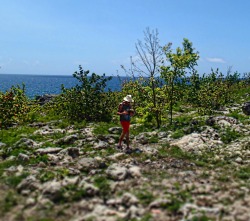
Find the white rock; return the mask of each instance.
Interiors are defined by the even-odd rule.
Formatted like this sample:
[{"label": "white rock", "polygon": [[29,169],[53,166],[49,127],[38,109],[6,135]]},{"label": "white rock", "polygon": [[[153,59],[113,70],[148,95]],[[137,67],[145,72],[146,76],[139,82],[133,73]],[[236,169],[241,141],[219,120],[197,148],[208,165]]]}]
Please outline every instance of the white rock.
[{"label": "white rock", "polygon": [[243,161],[241,157],[237,157],[235,160],[235,162],[239,163],[240,165]]}]

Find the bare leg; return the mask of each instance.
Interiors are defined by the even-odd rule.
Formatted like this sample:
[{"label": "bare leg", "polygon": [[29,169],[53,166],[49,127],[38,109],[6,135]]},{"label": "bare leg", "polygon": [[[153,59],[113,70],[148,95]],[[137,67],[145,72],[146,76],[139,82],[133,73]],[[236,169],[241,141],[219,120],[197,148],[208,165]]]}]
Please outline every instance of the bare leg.
[{"label": "bare leg", "polygon": [[121,146],[123,145],[121,144],[126,134],[123,130],[122,133],[119,139],[119,141],[118,145]]},{"label": "bare leg", "polygon": [[126,140],[127,148],[129,148],[129,130],[126,134]]}]

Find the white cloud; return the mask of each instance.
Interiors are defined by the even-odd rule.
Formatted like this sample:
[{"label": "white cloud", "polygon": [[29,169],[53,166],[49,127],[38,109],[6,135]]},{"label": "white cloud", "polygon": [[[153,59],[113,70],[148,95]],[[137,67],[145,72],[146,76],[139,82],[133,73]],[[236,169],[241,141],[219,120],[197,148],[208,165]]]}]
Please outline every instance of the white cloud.
[{"label": "white cloud", "polygon": [[213,57],[215,58],[206,58],[207,61],[214,63],[225,63],[227,62],[223,59],[221,58],[217,58]]}]

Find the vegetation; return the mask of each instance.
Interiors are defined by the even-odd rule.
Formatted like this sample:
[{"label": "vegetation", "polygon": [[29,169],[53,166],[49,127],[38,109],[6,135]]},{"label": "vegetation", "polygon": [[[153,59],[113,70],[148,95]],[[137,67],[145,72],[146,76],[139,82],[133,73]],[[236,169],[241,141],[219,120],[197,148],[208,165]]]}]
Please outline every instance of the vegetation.
[{"label": "vegetation", "polygon": [[[95,203],[101,201],[105,206],[118,204],[121,213],[123,208],[129,210],[127,203],[131,200],[134,206],[147,208],[140,218],[134,218],[130,220],[152,220],[160,211],[177,220],[182,212],[182,208],[185,204],[194,202],[193,195],[201,193],[195,200],[202,206],[206,203],[205,197],[208,193],[204,187],[207,181],[214,187],[209,191],[218,193],[231,188],[230,184],[237,185],[238,192],[236,197],[243,198],[244,192],[249,187],[250,171],[248,165],[243,163],[239,151],[229,150],[232,143],[246,137],[239,131],[228,126],[208,125],[206,119],[211,115],[221,114],[221,110],[246,100],[250,90],[250,74],[245,74],[243,80],[238,72],[232,73],[230,68],[225,75],[217,69],[208,74],[200,75],[195,69],[199,56],[188,39],[183,40],[182,46],[173,51],[170,43],[164,47],[160,46],[157,32],[146,29],[144,43],[139,40],[136,46],[141,62],[131,61],[131,69],[125,71],[132,76],[128,81],[123,82],[121,91],[113,92],[106,88],[107,82],[112,78],[84,71],[82,67],[72,75],[80,82],[75,87],[67,89],[62,86],[62,93],[45,105],[40,105],[34,100],[28,99],[25,94],[25,87],[14,86],[8,91],[0,93],[0,196],[0,217],[19,205],[19,201],[28,195],[37,202],[28,201],[23,203],[25,209],[30,208],[28,203],[44,203],[45,213],[38,218],[30,216],[30,220],[67,220],[65,215],[72,204],[90,211]],[[131,94],[135,100],[134,107],[136,114],[132,119],[131,138],[143,136],[146,146],[145,150],[141,152],[139,143],[137,150],[130,155],[119,153],[114,147],[119,138],[119,134],[111,134],[109,128],[119,126],[116,107],[126,94]],[[217,138],[224,145],[220,147],[214,146],[205,151],[186,151],[170,143],[194,132],[199,135],[208,128],[215,131]],[[37,195],[40,190],[35,191],[18,189],[23,180],[30,177],[46,187],[47,182],[60,181],[61,187],[56,189],[54,197],[47,201]],[[106,174],[108,166],[121,161],[125,165],[126,181],[118,182]],[[249,116],[244,115],[238,108],[232,109],[224,116],[236,119],[245,127],[250,123]],[[60,154],[40,153],[36,150],[49,147],[62,149]],[[207,214],[193,212],[191,220],[213,220]],[[74,154],[80,154],[86,161],[79,165]],[[133,193],[136,198],[126,196],[120,201],[125,191]],[[249,148],[248,139],[243,146],[246,155]],[[108,145],[96,150],[94,145],[103,143]],[[138,171],[130,166],[141,167],[142,180]],[[39,129],[44,126],[48,133],[40,134]],[[51,211],[52,206],[55,210],[60,207],[58,214]],[[78,136],[76,142],[67,140]],[[90,203],[84,207],[85,198]],[[57,129],[50,133],[51,126]],[[89,170],[88,163],[95,169]],[[220,199],[228,205],[227,199]],[[54,157],[61,162],[53,162]],[[183,177],[182,184],[179,177]],[[209,204],[203,207],[210,208]],[[19,214],[21,220],[25,219]],[[199,188],[195,186],[199,182]],[[87,220],[93,220],[90,216]],[[117,220],[128,220],[121,218]],[[139,76],[135,77],[136,72]]]},{"label": "vegetation", "polygon": [[161,74],[166,83],[165,89],[169,102],[170,124],[172,124],[173,107],[176,101],[178,101],[181,90],[176,90],[175,85],[180,84],[184,86],[185,81],[182,79],[184,78],[186,73],[186,69],[188,69],[194,72],[195,71],[194,66],[198,65],[197,64],[197,60],[199,59],[198,52],[195,52],[191,42],[187,39],[184,39],[182,44],[183,48],[178,47],[175,52],[176,53],[172,52],[171,46],[172,44],[170,43],[163,48],[166,58],[167,62],[171,63],[168,65],[161,66],[162,71]]}]

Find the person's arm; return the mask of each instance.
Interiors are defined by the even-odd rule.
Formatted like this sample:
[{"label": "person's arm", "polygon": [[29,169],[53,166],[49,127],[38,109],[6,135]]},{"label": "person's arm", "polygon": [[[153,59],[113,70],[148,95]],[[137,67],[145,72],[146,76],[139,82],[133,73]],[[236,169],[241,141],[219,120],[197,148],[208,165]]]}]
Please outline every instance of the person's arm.
[{"label": "person's arm", "polygon": [[117,114],[119,115],[123,115],[127,114],[127,111],[122,111],[122,104],[120,104],[118,110]]}]

